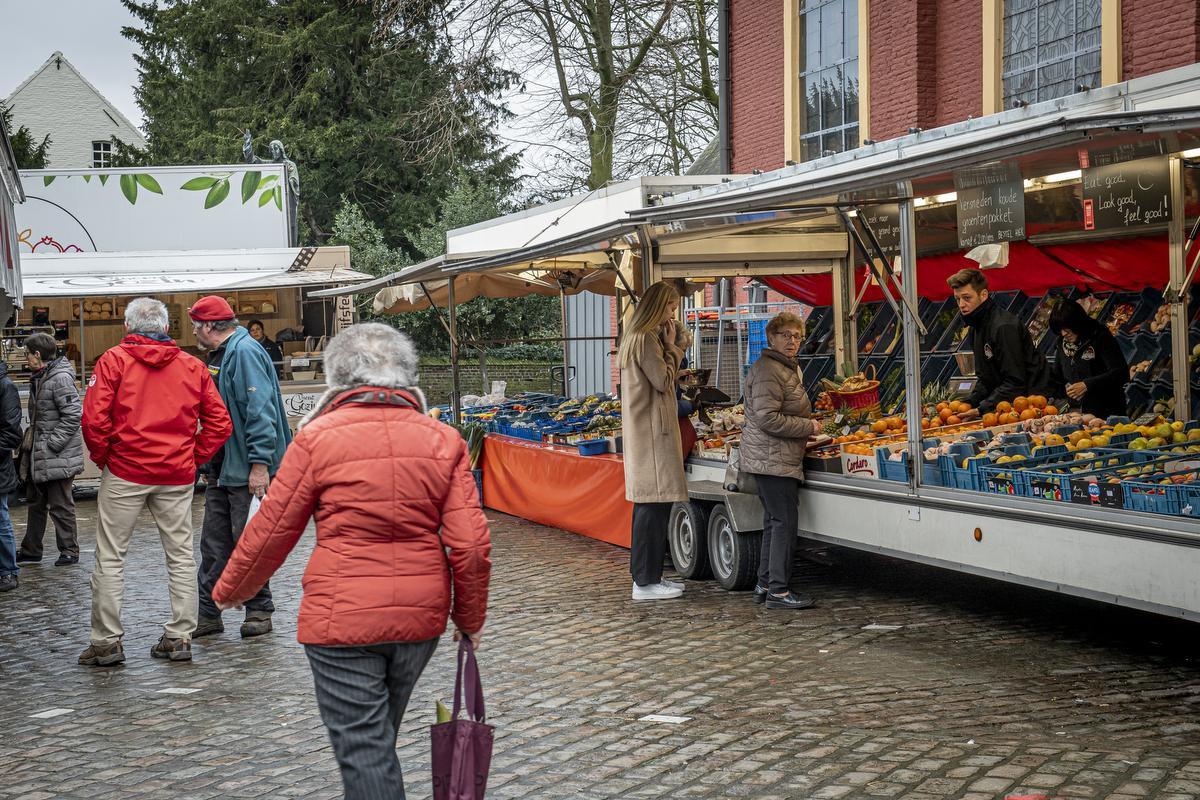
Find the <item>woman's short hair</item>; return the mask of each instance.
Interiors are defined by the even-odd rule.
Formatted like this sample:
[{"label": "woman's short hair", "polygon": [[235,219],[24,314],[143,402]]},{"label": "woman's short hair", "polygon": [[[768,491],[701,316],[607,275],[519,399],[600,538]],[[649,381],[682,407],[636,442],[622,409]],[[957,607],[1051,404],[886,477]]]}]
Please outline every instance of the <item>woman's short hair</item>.
[{"label": "woman's short hair", "polygon": [[418,353],[409,337],[397,330],[381,323],[360,323],[348,327],[329,341],[324,352],[324,362],[328,384],[332,387],[377,386],[389,388],[402,388],[415,386],[418,376]]},{"label": "woman's short hair", "polygon": [[52,360],[56,357],[58,348],[56,340],[48,334],[44,333],[35,333],[26,338],[25,343],[25,347],[26,351],[36,353],[44,362],[48,362]]},{"label": "woman's short hair", "polygon": [[1077,301],[1064,299],[1055,306],[1051,313],[1049,324],[1050,329],[1057,335],[1061,336],[1063,329],[1067,329],[1078,335],[1087,335],[1100,325],[1089,316],[1084,309]]},{"label": "woman's short hair", "polygon": [[161,301],[151,298],[142,297],[131,300],[126,308],[124,317],[126,326],[130,332],[149,332],[166,334],[169,327],[169,320],[166,306]]},{"label": "woman's short hair", "polygon": [[777,334],[784,328],[796,328],[800,331],[802,339],[805,334],[805,320],[797,314],[789,312],[781,312],[774,317],[767,323],[766,330],[767,335],[773,335]]},{"label": "woman's short hair", "polygon": [[265,326],[262,321],[258,319],[250,319],[245,326],[248,331],[256,325],[262,329],[265,336],[266,332]]}]

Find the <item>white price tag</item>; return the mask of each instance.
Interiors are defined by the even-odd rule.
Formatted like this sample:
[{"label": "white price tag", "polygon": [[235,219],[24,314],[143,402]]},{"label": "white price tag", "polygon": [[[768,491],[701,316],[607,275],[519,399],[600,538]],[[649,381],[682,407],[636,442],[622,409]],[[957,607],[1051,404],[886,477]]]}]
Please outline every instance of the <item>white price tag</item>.
[{"label": "white price tag", "polygon": [[310,364],[310,359],[306,357],[307,358],[293,358],[291,361],[291,365],[293,368],[300,367],[308,367]]}]

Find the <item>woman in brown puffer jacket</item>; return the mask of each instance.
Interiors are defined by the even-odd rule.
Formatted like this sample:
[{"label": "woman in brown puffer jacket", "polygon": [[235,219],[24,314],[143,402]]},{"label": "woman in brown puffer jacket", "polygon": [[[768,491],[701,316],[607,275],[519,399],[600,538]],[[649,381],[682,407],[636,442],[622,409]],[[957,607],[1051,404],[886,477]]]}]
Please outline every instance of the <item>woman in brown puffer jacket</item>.
[{"label": "woman in brown puffer jacket", "polygon": [[811,419],[812,407],[804,387],[802,375],[795,358],[804,337],[804,320],[795,314],[781,313],[769,321],[766,330],[768,346],[747,374],[744,391],[746,419],[741,439],[739,471],[755,475],[764,515],[758,582],[753,599],[771,609],[802,609],[814,605],[813,599],[789,589],[795,541],[798,535],[798,492],[803,473],[803,460],[808,440],[819,432],[816,423]]}]

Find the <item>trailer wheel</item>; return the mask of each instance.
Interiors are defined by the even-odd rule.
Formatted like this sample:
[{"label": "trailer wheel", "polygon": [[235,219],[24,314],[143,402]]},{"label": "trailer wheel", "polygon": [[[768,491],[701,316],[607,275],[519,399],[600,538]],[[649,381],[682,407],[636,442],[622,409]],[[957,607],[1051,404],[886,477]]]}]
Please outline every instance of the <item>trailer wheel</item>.
[{"label": "trailer wheel", "polygon": [[708,541],[709,557],[713,574],[718,583],[727,590],[734,591],[751,589],[754,585],[757,575],[761,541],[761,532],[756,531],[740,533],[735,530],[725,505],[716,505],[711,511],[708,523]]},{"label": "trailer wheel", "polygon": [[672,506],[668,529],[668,540],[671,558],[675,569],[685,579],[704,579],[710,576],[707,527],[708,523],[708,510],[697,502],[676,503]]}]

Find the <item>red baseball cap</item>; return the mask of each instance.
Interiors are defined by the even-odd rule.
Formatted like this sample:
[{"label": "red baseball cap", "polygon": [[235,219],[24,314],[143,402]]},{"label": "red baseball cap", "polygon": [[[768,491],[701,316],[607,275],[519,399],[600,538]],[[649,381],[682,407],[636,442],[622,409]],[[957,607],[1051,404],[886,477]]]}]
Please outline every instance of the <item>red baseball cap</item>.
[{"label": "red baseball cap", "polygon": [[202,322],[231,320],[236,318],[236,314],[227,301],[222,297],[214,295],[201,297],[188,311],[189,317],[196,322]]}]

